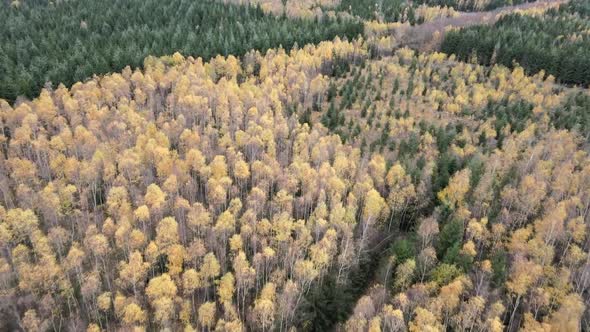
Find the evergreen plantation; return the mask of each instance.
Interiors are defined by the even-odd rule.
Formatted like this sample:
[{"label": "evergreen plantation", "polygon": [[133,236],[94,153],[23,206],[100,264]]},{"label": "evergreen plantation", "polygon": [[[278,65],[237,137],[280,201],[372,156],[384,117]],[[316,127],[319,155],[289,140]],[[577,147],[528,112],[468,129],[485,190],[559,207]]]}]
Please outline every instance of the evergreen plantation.
[{"label": "evergreen plantation", "polygon": [[421,0],[410,2],[403,0],[383,0],[379,1],[371,0],[342,0],[336,10],[350,13],[353,15],[358,16],[366,20],[379,20],[387,22],[392,22],[407,21],[413,24],[423,22],[416,15],[415,10],[418,5],[437,6],[444,6],[453,8],[464,11],[478,11],[489,10],[508,5],[515,5],[533,1],[525,0],[518,0],[514,1],[504,0]]},{"label": "evergreen plantation", "polygon": [[19,6],[0,5],[0,60],[0,97],[12,101],[21,95],[31,98],[37,95],[46,82],[52,82],[55,88],[60,82],[68,86],[92,76],[119,71],[128,65],[134,67],[140,66],[148,55],[159,56],[172,54],[177,51],[209,59],[217,55],[242,55],[251,49],[264,50],[281,46],[289,49],[296,44],[303,45],[331,39],[338,35],[344,38],[353,38],[362,33],[362,22],[323,17],[313,20],[291,19],[264,14],[260,8],[225,4],[212,0],[195,1],[181,0],[166,1],[142,0],[71,1],[49,2],[45,0],[23,1]]},{"label": "evergreen plantation", "polygon": [[[305,19],[277,14],[264,13],[259,6],[242,6],[227,4],[214,0],[195,1],[177,0],[163,2],[151,0],[62,1],[32,0],[28,1],[15,1],[10,5],[4,3],[0,8],[0,30],[7,32],[0,35],[0,97],[12,101],[19,96],[34,97],[47,82],[51,82],[55,88],[60,82],[68,86],[75,82],[84,80],[93,75],[119,71],[127,65],[134,67],[142,65],[143,59],[149,55],[159,56],[172,54],[176,51],[209,59],[217,55],[242,55],[251,49],[264,50],[280,46],[289,49],[295,44],[302,45],[331,39],[337,36],[350,39],[356,37],[363,32],[362,22],[357,19],[378,20],[387,22],[406,21],[417,25],[425,19],[416,14],[416,5],[402,0],[381,1],[376,4],[371,0],[342,0],[335,8],[327,7],[337,15],[322,15]],[[442,5],[469,10],[483,10],[507,4],[503,2],[480,3],[444,2],[429,0],[421,2],[426,5]]]},{"label": "evergreen plantation", "polygon": [[534,74],[542,70],[556,77],[558,81],[567,84],[574,84],[588,86],[590,82],[590,58],[589,54],[590,46],[590,2],[583,0],[575,0],[557,9],[552,9],[542,15],[533,15],[513,14],[505,16],[492,26],[481,25],[451,32],[447,34],[442,45],[442,51],[455,54],[462,60],[469,60],[475,57],[478,62],[485,65],[497,63],[512,67],[514,61],[518,62],[529,74]]},{"label": "evergreen plantation", "polygon": [[453,7],[459,10],[466,11],[487,11],[495,9],[500,7],[512,5],[517,5],[525,3],[534,2],[534,0],[418,0],[417,3],[422,3],[427,4],[431,6],[439,5],[440,6],[448,6]]}]

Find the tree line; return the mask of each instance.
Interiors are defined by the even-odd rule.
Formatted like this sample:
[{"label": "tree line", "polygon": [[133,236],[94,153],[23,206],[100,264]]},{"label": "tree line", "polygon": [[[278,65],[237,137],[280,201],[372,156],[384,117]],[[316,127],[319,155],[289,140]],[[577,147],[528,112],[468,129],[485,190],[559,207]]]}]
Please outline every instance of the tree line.
[{"label": "tree line", "polygon": [[[89,0],[52,2],[44,0],[3,2],[0,6],[0,27],[4,32],[0,38],[0,97],[13,103],[18,96],[35,97],[46,83],[70,85],[96,75],[119,71],[128,65],[133,67],[140,66],[144,58],[150,55],[159,56],[171,54],[177,51],[208,59],[217,55],[242,55],[251,49],[264,50],[280,46],[289,49],[296,44],[303,45],[331,39],[337,36],[351,39],[363,33],[363,24],[358,19],[419,24],[424,20],[416,6],[401,0],[381,2],[376,5],[371,1],[352,1],[344,0],[331,7],[337,13],[349,12],[352,16],[336,15],[304,15],[303,19],[292,13],[275,14],[264,13],[260,6],[227,4],[220,1],[210,0],[194,2],[183,0],[177,0],[163,4],[153,0],[125,2],[118,0],[110,0],[100,5]],[[430,2],[424,4],[439,4]]]},{"label": "tree line", "polygon": [[557,8],[549,10],[543,15],[537,16],[518,14],[505,15],[492,26],[483,25],[471,27],[447,33],[441,47],[442,51],[449,54],[456,54],[459,59],[466,61],[476,61],[485,65],[491,65],[497,63],[512,67],[515,61],[524,68],[527,73],[533,74],[543,71],[556,77],[559,82],[587,86],[590,82],[590,59],[587,55],[590,51],[590,36],[583,32],[590,29],[589,5],[587,1],[574,0]]},{"label": "tree line", "polygon": [[465,11],[487,11],[495,9],[500,7],[517,5],[525,3],[533,2],[536,0],[418,0],[418,3],[423,3],[431,5],[436,5],[453,7],[458,10]]},{"label": "tree line", "polygon": [[155,0],[141,1],[108,0],[104,2],[86,0],[49,2],[44,0],[33,0],[9,5],[4,2],[0,5],[0,28],[3,32],[0,37],[0,97],[12,101],[22,95],[31,98],[37,95],[46,82],[50,82],[55,86],[60,83],[69,85],[96,75],[120,71],[126,66],[136,67],[141,65],[145,57],[168,55],[178,51],[207,59],[219,55],[242,55],[251,49],[264,50],[281,46],[289,50],[295,44],[303,45],[332,39],[336,36],[352,38],[362,33],[362,23],[340,18],[289,19],[283,16],[266,15],[259,7],[233,5],[211,0],[199,1],[176,0],[163,3]]},{"label": "tree line", "polygon": [[486,11],[509,5],[515,5],[535,1],[533,0],[420,0],[416,1],[396,0],[377,1],[371,0],[342,0],[336,8],[337,11],[343,11],[360,17],[366,20],[376,20],[384,22],[408,22],[412,24],[420,24],[424,20],[415,13],[419,5],[423,5],[433,7],[438,6],[452,8],[463,11]]}]

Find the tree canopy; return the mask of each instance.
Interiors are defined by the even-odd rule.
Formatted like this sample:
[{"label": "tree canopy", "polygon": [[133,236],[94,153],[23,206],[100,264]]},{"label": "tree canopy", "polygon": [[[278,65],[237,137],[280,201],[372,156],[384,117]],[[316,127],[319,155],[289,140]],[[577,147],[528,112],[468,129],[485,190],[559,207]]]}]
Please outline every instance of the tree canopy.
[{"label": "tree canopy", "polygon": [[126,66],[139,67],[148,55],[161,56],[179,52],[209,59],[218,55],[242,55],[253,49],[262,51],[280,46],[289,49],[296,44],[301,45],[333,39],[336,35],[350,39],[362,33],[362,23],[355,20],[324,16],[310,19],[289,18],[264,13],[260,7],[232,5],[213,0],[196,1],[176,0],[163,2],[151,0],[64,1],[30,0],[11,6],[4,2],[0,4],[0,28],[3,32],[0,36],[0,97],[12,101],[21,95],[33,98],[47,82],[52,82],[54,87],[61,83],[69,86],[78,81],[83,81],[91,76],[120,71]]}]

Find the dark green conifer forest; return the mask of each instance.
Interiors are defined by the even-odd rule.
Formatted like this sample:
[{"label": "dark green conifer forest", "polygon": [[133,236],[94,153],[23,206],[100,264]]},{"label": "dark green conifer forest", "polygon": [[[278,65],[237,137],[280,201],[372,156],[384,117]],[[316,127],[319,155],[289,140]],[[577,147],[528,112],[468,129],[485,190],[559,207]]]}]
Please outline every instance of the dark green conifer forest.
[{"label": "dark green conifer forest", "polygon": [[219,54],[240,56],[252,49],[264,51],[281,45],[288,50],[295,44],[302,45],[332,39],[337,36],[350,39],[362,33],[362,23],[356,21],[324,18],[313,20],[277,17],[263,13],[260,8],[225,4],[211,0],[194,1],[182,0],[163,1],[149,0],[117,0],[95,1],[89,0],[54,2],[43,0],[24,1],[18,8],[3,3],[0,8],[0,97],[12,101],[21,95],[31,98],[38,94],[45,82],[62,83],[68,86],[91,76],[119,71],[127,65],[134,67],[140,66],[147,55],[160,56],[179,52],[208,59]]},{"label": "dark green conifer forest", "polygon": [[590,82],[590,36],[588,32],[590,28],[590,2],[583,0],[575,0],[556,9],[548,10],[544,15],[536,16],[517,14],[511,14],[502,18],[492,26],[480,25],[448,33],[442,45],[442,52],[455,54],[462,60],[469,60],[476,56],[478,62],[485,65],[491,65],[495,63],[513,67],[514,61],[523,66],[527,73],[534,74],[542,70],[556,77],[559,82],[587,86]]}]

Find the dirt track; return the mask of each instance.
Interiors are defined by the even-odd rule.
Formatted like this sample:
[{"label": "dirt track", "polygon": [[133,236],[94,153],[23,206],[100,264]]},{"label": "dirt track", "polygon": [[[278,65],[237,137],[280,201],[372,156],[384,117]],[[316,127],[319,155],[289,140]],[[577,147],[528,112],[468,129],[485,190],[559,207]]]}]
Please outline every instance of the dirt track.
[{"label": "dirt track", "polygon": [[424,51],[437,49],[439,46],[445,31],[449,28],[454,27],[460,28],[478,24],[492,24],[498,20],[502,15],[518,10],[523,10],[536,8],[547,9],[554,7],[566,2],[568,0],[540,0],[536,2],[498,8],[492,11],[482,12],[460,12],[458,16],[450,18],[443,18],[428,22],[421,25],[397,28],[393,33],[398,41],[400,46],[406,46]]}]

